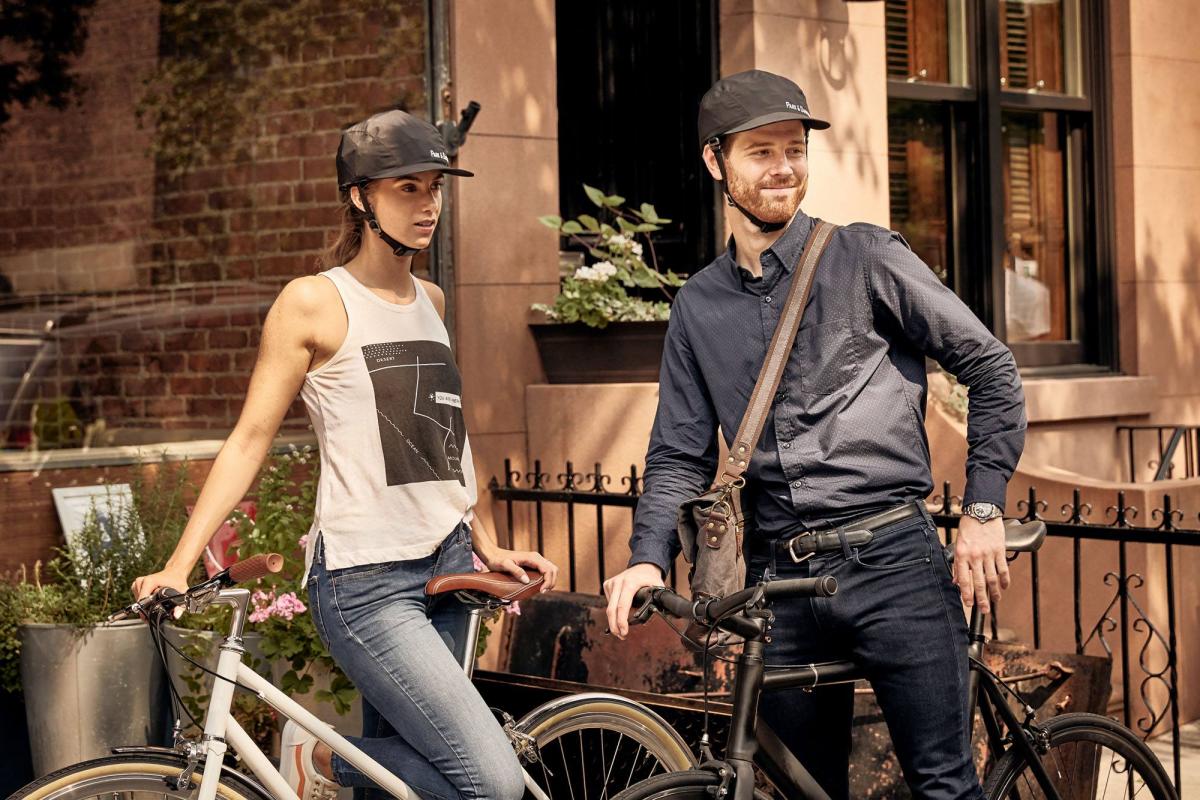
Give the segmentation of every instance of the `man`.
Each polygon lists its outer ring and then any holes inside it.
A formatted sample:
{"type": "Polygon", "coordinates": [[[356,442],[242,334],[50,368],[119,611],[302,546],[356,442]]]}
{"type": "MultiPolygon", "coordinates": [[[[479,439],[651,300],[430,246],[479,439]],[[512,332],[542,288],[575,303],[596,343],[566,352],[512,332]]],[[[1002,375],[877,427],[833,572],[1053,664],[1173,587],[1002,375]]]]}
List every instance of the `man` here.
{"type": "MultiPolygon", "coordinates": [[[[907,781],[917,797],[982,798],[981,788],[968,752],[966,625],[959,600],[986,612],[1009,582],[1001,518],[1006,486],[1022,450],[1026,423],[1019,376],[1012,355],[909,249],[899,234],[858,222],[836,230],[818,266],[809,303],[760,441],[752,457],[743,494],[751,581],[830,574],[840,582],[836,597],[778,602],[768,666],[850,658],[864,667],[882,707],[907,781]],[[924,423],[927,355],[970,387],[968,476],[952,574],[922,501],[933,489],[924,423]],[[804,538],[829,530],[834,535],[807,539],[822,546],[802,557],[804,538]],[[848,531],[871,530],[870,542],[847,536],[848,531]]],[[[808,187],[808,132],[830,127],[810,114],[804,94],[791,80],[763,71],[749,71],[719,80],[702,99],[699,122],[706,166],[727,197],[726,224],[732,235],[728,250],[689,280],[675,298],[661,368],[659,405],[647,456],[644,493],[637,508],[629,568],[606,582],[609,629],[624,638],[632,596],[643,586],[660,585],[676,554],[676,506],[709,486],[717,472],[717,426],[729,439],[739,426],[814,220],[799,209],[808,187]]],[[[832,797],[847,797],[853,687],[839,686],[773,693],[760,712],[832,797]]]]}

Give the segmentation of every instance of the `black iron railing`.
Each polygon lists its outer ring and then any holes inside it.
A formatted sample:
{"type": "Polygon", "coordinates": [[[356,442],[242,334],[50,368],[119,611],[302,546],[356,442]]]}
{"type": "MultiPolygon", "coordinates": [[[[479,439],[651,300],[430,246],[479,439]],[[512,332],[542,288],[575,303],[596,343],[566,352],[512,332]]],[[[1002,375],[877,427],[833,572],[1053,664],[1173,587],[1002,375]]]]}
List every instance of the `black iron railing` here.
{"type": "MultiPolygon", "coordinates": [[[[1200,529],[1179,528],[1185,517],[1168,495],[1149,515],[1152,525],[1136,526],[1140,511],[1127,503],[1125,492],[1118,492],[1115,504],[1105,508],[1105,522],[1091,522],[1092,505],[1083,501],[1080,489],[1074,489],[1072,501],[1061,506],[1058,520],[1043,517],[1049,506],[1032,487],[1017,507],[1024,520],[1045,520],[1049,538],[1070,540],[1073,641],[1071,645],[1079,655],[1098,650],[1121,665],[1121,711],[1124,724],[1146,736],[1171,731],[1175,784],[1180,784],[1180,680],[1177,589],[1196,592],[1191,581],[1181,588],[1177,583],[1176,564],[1178,547],[1200,555],[1200,529]],[[1161,611],[1149,613],[1148,594],[1165,583],[1165,626],[1161,611]],[[1095,569],[1105,543],[1116,548],[1114,568],[1095,569]],[[1146,564],[1140,571],[1131,567],[1131,547],[1144,546],[1137,553],[1146,564]],[[1105,593],[1096,601],[1097,583],[1105,593]]],[[[567,552],[567,588],[576,592],[580,584],[580,545],[594,536],[594,544],[584,551],[589,562],[594,557],[597,582],[588,581],[587,591],[598,591],[605,578],[605,509],[622,508],[630,521],[642,489],[636,467],[620,480],[625,491],[609,491],[612,480],[597,463],[589,474],[576,472],[569,461],[553,486],[537,460],[531,473],[518,473],[506,462],[504,483],[494,478],[489,484],[494,499],[504,504],[510,542],[519,504],[531,505],[530,523],[537,546],[544,553],[547,543],[565,544],[567,552]],[[582,537],[577,512],[581,506],[595,508],[595,527],[582,537]],[[565,542],[558,524],[547,525],[547,505],[565,508],[565,542]]],[[[1042,563],[1051,555],[1044,551],[1032,554],[1028,562],[1029,620],[1017,620],[1027,631],[1035,649],[1057,646],[1044,640],[1042,563]]],[[[960,502],[948,485],[926,502],[948,543],[959,522],[960,502]]],[[[1006,612],[998,605],[991,620],[994,634],[1006,612]]],[[[677,588],[676,572],[672,569],[671,584],[677,588]]],[[[1006,598],[1013,598],[1016,587],[1010,587],[1006,598]]],[[[1005,599],[1002,605],[1011,608],[1014,601],[1005,599]]],[[[1189,685],[1198,684],[1194,672],[1189,685]]]]}
{"type": "Polygon", "coordinates": [[[1123,425],[1117,427],[1117,434],[1125,438],[1129,476],[1129,481],[1150,480],[1158,481],[1178,478],[1194,478],[1200,476],[1200,426],[1123,425]],[[1147,457],[1146,466],[1149,472],[1139,472],[1138,462],[1147,457]]]}
{"type": "MultiPolygon", "coordinates": [[[[1177,527],[1184,517],[1169,495],[1163,495],[1163,506],[1151,512],[1152,527],[1134,525],[1140,510],[1127,504],[1125,491],[1118,492],[1115,505],[1105,508],[1106,523],[1091,523],[1092,505],[1082,501],[1080,489],[1073,490],[1072,502],[1060,507],[1061,521],[1042,517],[1049,505],[1037,497],[1036,489],[1031,487],[1027,498],[1018,504],[1024,520],[1040,519],[1046,522],[1048,536],[1069,539],[1072,543],[1071,567],[1075,652],[1082,654],[1097,645],[1111,658],[1115,651],[1106,634],[1118,633],[1121,670],[1123,723],[1149,737],[1168,717],[1172,740],[1174,781],[1179,787],[1181,778],[1180,751],[1178,609],[1176,563],[1176,548],[1195,548],[1193,552],[1200,553],[1200,530],[1177,527]],[[1083,543],[1088,541],[1116,543],[1117,570],[1105,570],[1101,582],[1113,592],[1093,624],[1085,624],[1084,595],[1083,543]],[[1130,568],[1129,546],[1139,544],[1163,548],[1161,578],[1165,581],[1166,617],[1165,632],[1146,610],[1147,576],[1130,568]],[[1134,720],[1133,658],[1143,676],[1137,689],[1145,713],[1134,720]],[[1156,685],[1166,692],[1165,704],[1154,697],[1156,685]]],[[[1032,553],[1029,567],[1034,649],[1043,647],[1041,575],[1039,569],[1040,554],[1032,553]]],[[[942,527],[949,542],[950,530],[957,527],[959,516],[954,512],[959,499],[951,494],[950,484],[945,484],[941,495],[931,498],[935,521],[942,527]]],[[[993,615],[993,631],[1000,614],[993,615]]]]}

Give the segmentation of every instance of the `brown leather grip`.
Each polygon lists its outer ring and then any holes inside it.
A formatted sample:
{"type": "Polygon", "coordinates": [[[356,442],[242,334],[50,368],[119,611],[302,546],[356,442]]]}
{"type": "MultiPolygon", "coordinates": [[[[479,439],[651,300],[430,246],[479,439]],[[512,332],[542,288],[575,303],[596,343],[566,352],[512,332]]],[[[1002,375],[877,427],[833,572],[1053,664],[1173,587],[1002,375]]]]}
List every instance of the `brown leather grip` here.
{"type": "Polygon", "coordinates": [[[284,557],[276,553],[260,554],[235,563],[228,568],[228,575],[230,582],[239,583],[255,580],[266,575],[280,572],[284,564],[284,557]]]}

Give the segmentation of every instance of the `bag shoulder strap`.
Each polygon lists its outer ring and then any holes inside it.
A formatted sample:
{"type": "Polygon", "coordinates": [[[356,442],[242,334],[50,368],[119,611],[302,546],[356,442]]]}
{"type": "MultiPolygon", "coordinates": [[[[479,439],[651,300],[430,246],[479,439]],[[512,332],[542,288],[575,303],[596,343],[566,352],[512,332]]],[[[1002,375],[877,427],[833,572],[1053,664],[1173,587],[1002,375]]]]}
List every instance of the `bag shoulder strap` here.
{"type": "Polygon", "coordinates": [[[797,273],[791,285],[783,312],[774,332],[748,406],[732,444],[718,484],[736,483],[745,471],[762,432],[767,414],[771,407],[809,299],[817,265],[838,225],[820,220],[814,228],[797,264],[797,273]]]}

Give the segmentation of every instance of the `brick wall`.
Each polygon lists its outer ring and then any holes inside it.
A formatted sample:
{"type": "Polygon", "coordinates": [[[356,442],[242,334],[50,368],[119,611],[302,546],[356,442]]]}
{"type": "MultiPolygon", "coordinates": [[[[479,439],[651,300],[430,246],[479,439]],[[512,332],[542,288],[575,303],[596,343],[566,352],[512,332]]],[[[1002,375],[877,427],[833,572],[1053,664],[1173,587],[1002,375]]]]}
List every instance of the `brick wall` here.
{"type": "MultiPolygon", "coordinates": [[[[79,106],[63,112],[41,107],[16,114],[0,147],[0,180],[10,190],[0,194],[0,274],[11,284],[14,297],[0,298],[0,326],[42,331],[49,320],[57,329],[38,379],[9,417],[8,446],[24,446],[32,434],[28,424],[34,400],[40,399],[43,419],[52,405],[65,430],[41,424],[42,445],[74,441],[86,425],[102,419],[112,442],[186,438],[201,430],[227,430],[236,418],[254,361],[261,320],[279,287],[291,278],[316,271],[316,258],[338,220],[334,156],[341,126],[396,102],[418,111],[425,109],[425,5],[417,0],[388,0],[387,56],[380,55],[379,18],[330,2],[319,21],[322,34],[274,58],[265,76],[273,89],[229,154],[204,161],[179,177],[153,158],[154,132],[140,129],[135,111],[146,81],[173,44],[160,36],[159,3],[146,0],[100,0],[90,18],[88,45],[77,67],[88,88],[79,106]]],[[[286,428],[307,424],[297,402],[286,428]]],[[[0,346],[0,360],[21,358],[0,346]]],[[[16,391],[11,381],[0,393],[16,391]]]]}

